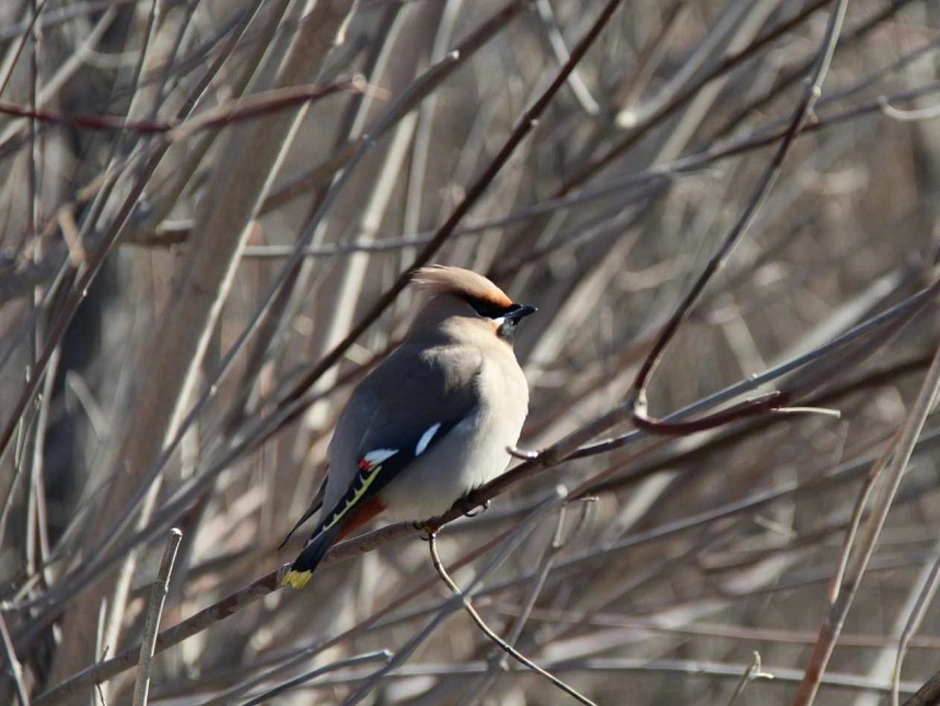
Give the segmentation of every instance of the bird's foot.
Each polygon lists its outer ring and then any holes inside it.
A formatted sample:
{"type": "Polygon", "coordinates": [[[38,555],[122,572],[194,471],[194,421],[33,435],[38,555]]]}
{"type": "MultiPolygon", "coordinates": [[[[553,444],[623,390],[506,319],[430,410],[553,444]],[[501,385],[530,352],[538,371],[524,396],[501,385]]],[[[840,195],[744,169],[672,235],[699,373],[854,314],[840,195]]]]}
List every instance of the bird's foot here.
{"type": "Polygon", "coordinates": [[[417,521],[412,523],[414,528],[421,533],[420,539],[423,541],[430,541],[431,538],[437,535],[437,529],[432,527],[426,523],[417,521]]]}
{"type": "Polygon", "coordinates": [[[484,512],[490,507],[490,500],[484,500],[482,504],[478,505],[472,505],[469,497],[465,497],[461,499],[461,511],[464,516],[469,518],[474,517],[484,512]]]}

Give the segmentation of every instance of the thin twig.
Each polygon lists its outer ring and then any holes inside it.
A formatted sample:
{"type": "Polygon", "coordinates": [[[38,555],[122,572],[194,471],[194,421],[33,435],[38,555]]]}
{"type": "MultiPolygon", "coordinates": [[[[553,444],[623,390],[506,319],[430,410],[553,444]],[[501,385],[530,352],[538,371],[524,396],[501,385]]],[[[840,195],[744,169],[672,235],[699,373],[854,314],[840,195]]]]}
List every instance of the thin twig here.
{"type": "Polygon", "coordinates": [[[828,593],[828,601],[833,604],[838,598],[843,584],[845,573],[858,530],[865,515],[865,511],[872,492],[878,479],[891,458],[900,437],[900,430],[889,442],[884,450],[867,474],[863,485],[857,497],[843,540],[840,555],[828,593]]]}
{"type": "Polygon", "coordinates": [[[14,687],[20,706],[30,706],[28,691],[23,681],[23,674],[21,664],[17,656],[3,616],[2,611],[0,611],[0,642],[2,642],[3,651],[7,661],[7,669],[10,673],[12,678],[14,687]]]}
{"type": "Polygon", "coordinates": [[[774,674],[762,670],[760,653],[756,649],[753,653],[753,660],[750,666],[743,673],[740,680],[737,685],[728,702],[728,706],[732,706],[750,682],[757,679],[774,679],[774,674]]]}
{"type": "MultiPolygon", "coordinates": [[[[807,369],[814,364],[829,367],[833,364],[844,364],[850,346],[869,336],[884,338],[908,324],[940,291],[940,277],[931,285],[892,307],[863,321],[842,334],[807,352],[792,358],[706,397],[663,418],[660,422],[660,432],[673,432],[682,435],[706,429],[697,422],[681,422],[687,417],[718,406],[801,369],[807,369]],[[831,358],[832,364],[825,364],[831,358]]],[[[582,447],[573,454],[571,458],[581,458],[605,452],[636,441],[646,435],[643,429],[635,429],[621,435],[582,447]]],[[[713,421],[720,418],[723,424],[742,419],[752,419],[759,403],[751,400],[713,414],[707,418],[713,421]]],[[[771,412],[777,404],[786,403],[796,395],[780,389],[774,398],[768,395],[760,398],[771,412]]],[[[816,376],[814,383],[823,385],[831,376],[831,372],[826,376],[816,376]]]]}
{"type": "MultiPolygon", "coordinates": [[[[295,649],[292,654],[279,662],[278,666],[267,672],[242,681],[232,688],[203,703],[201,706],[223,706],[239,695],[266,681],[270,681],[278,675],[308,661],[324,651],[344,642],[358,637],[373,629],[382,629],[389,625],[382,620],[413,600],[439,584],[436,576],[429,576],[420,584],[391,601],[384,607],[353,627],[325,640],[316,638],[308,645],[295,649]]],[[[463,568],[501,544],[516,530],[513,525],[478,547],[465,553],[460,559],[451,566],[451,571],[463,568]]],[[[192,630],[189,634],[195,634],[199,630],[192,630]]]]}
{"type": "MultiPolygon", "coordinates": [[[[553,487],[553,492],[535,508],[527,516],[518,526],[515,532],[509,534],[497,553],[479,570],[462,595],[471,597],[479,588],[485,579],[498,569],[549,513],[562,505],[567,494],[567,489],[561,485],[553,487]]],[[[454,596],[439,608],[431,621],[404,645],[400,648],[389,663],[373,674],[342,702],[342,706],[353,706],[358,703],[374,690],[384,678],[402,665],[414,652],[452,613],[458,611],[462,604],[462,597],[454,596]]],[[[434,532],[429,528],[429,534],[434,532]]]]}
{"type": "MultiPolygon", "coordinates": [[[[565,42],[549,0],[536,0],[535,5],[539,18],[557,62],[562,66],[570,59],[565,42]]],[[[602,108],[594,98],[576,69],[568,78],[568,85],[577,100],[588,115],[597,118],[602,112],[602,108]]]]}
{"type": "Polygon", "coordinates": [[[145,135],[166,135],[168,141],[173,142],[187,138],[203,130],[215,128],[255,119],[342,92],[364,92],[378,90],[368,86],[360,76],[323,86],[298,86],[252,95],[235,102],[217,107],[185,120],[164,121],[101,115],[67,115],[39,109],[33,109],[4,101],[0,101],[0,114],[56,125],[62,125],[78,129],[130,133],[145,135]]]}
{"type": "Polygon", "coordinates": [[[156,641],[165,600],[169,590],[170,578],[183,533],[175,527],[170,532],[156,579],[153,585],[147,611],[143,634],[140,647],[137,677],[134,691],[133,706],[146,706],[149,692],[152,667],[156,641]]]}
{"type": "Polygon", "coordinates": [[[917,398],[907,418],[890,464],[883,474],[877,494],[874,499],[871,514],[861,533],[854,555],[847,565],[843,587],[836,593],[837,597],[830,605],[807,665],[806,672],[794,701],[794,706],[810,706],[815,698],[823,675],[845,622],[846,616],[853,602],[904,473],[940,387],[940,348],[938,348],[917,398]]]}
{"type": "MultiPolygon", "coordinates": [[[[785,73],[776,81],[771,90],[758,99],[744,106],[738,111],[733,114],[717,132],[719,137],[730,131],[735,130],[746,119],[747,115],[764,110],[771,101],[782,94],[788,88],[798,83],[801,79],[811,68],[815,60],[812,56],[785,73]]],[[[889,18],[896,14],[914,0],[893,0],[890,4],[878,10],[846,32],[839,42],[839,47],[847,47],[851,44],[859,41],[889,18]]]]}
{"type": "MultiPolygon", "coordinates": [[[[555,532],[544,552],[538,568],[537,574],[523,608],[510,630],[505,641],[510,647],[515,647],[542,591],[549,574],[555,563],[556,558],[564,544],[565,539],[564,532],[567,505],[563,505],[559,510],[555,532]]],[[[498,660],[490,659],[490,668],[477,689],[468,693],[466,701],[470,703],[477,703],[493,684],[498,676],[497,670],[507,671],[508,665],[506,654],[500,654],[498,660]]],[[[587,506],[588,502],[582,505],[587,506]]]]}
{"type": "MultiPolygon", "coordinates": [[[[748,669],[749,664],[679,659],[649,659],[645,657],[575,659],[558,659],[547,662],[551,669],[560,672],[595,674],[599,676],[606,673],[617,679],[624,679],[627,673],[640,673],[734,680],[740,680],[741,674],[748,669]]],[[[387,676],[391,679],[412,679],[416,677],[443,679],[470,678],[483,674],[488,666],[485,662],[470,661],[458,663],[443,663],[435,662],[418,665],[407,665],[387,676]]],[[[831,688],[855,692],[870,691],[889,694],[891,686],[885,681],[879,681],[844,672],[827,675],[825,685],[831,688]]],[[[771,683],[779,687],[788,686],[798,682],[801,676],[800,670],[775,666],[767,669],[775,676],[771,683]]],[[[362,671],[353,671],[321,681],[317,686],[323,688],[332,688],[361,681],[365,675],[362,671]]],[[[905,693],[914,693],[915,683],[905,682],[900,686],[905,693]]],[[[927,702],[918,702],[916,706],[936,706],[937,701],[927,702]]],[[[512,665],[513,672],[523,672],[524,666],[512,665]]]]}
{"type": "MultiPolygon", "coordinates": [[[[766,167],[750,200],[738,220],[722,241],[665,325],[636,376],[631,397],[633,422],[638,427],[654,433],[663,433],[666,425],[648,415],[646,390],[650,379],[669,344],[678,332],[711,279],[724,264],[736,245],[752,224],[780,174],[784,161],[793,143],[803,130],[821,93],[821,86],[827,74],[839,37],[847,6],[849,0],[836,0],[809,84],[792,116],[789,127],[784,135],[770,164],[766,167]]],[[[780,405],[773,398],[744,404],[742,410],[768,411],[780,405]]],[[[715,425],[726,423],[724,416],[715,420],[715,425]]],[[[699,425],[706,425],[708,420],[699,420],[699,425]]]]}
{"type": "Polygon", "coordinates": [[[259,706],[274,697],[289,690],[306,683],[324,674],[362,664],[377,661],[388,661],[392,656],[391,652],[385,649],[359,655],[332,663],[315,669],[280,684],[260,694],[246,702],[241,706],[259,706]]]}
{"type": "Polygon", "coordinates": [[[934,560],[929,571],[923,580],[923,584],[904,627],[898,644],[892,684],[892,706],[899,706],[899,692],[903,662],[911,641],[919,629],[940,585],[940,539],[934,545],[934,560]]]}
{"type": "Polygon", "coordinates": [[[429,549],[434,567],[442,580],[456,596],[460,597],[463,606],[472,619],[483,633],[501,649],[513,658],[528,668],[549,680],[552,684],[572,697],[580,703],[590,706],[594,706],[594,702],[581,694],[572,687],[537,665],[519,652],[495,633],[486,623],[472,605],[470,601],[448,574],[442,563],[437,548],[436,531],[429,534],[429,549]]]}

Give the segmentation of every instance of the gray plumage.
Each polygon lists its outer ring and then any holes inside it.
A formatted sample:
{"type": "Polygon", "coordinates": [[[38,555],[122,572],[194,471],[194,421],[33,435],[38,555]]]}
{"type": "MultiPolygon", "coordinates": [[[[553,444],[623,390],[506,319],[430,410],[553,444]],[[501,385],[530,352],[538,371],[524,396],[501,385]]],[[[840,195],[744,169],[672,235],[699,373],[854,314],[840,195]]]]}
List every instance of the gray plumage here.
{"type": "Polygon", "coordinates": [[[516,323],[535,309],[513,304],[503,292],[481,275],[457,268],[432,267],[419,270],[415,282],[430,296],[410,328],[404,342],[358,385],[338,420],[328,451],[329,473],[323,490],[321,520],[286,582],[302,586],[327,549],[365,502],[379,503],[385,517],[394,520],[423,521],[442,514],[467,493],[500,475],[510,463],[507,447],[517,443],[528,409],[528,386],[510,344],[516,323]]]}

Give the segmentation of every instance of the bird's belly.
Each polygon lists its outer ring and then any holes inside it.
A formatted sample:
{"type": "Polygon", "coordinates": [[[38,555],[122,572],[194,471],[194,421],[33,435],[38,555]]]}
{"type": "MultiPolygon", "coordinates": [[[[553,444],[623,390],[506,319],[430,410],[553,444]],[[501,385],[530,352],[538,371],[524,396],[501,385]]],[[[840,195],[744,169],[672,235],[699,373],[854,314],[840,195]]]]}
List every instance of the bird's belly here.
{"type": "Polygon", "coordinates": [[[511,459],[505,447],[517,444],[522,424],[496,426],[488,415],[478,415],[466,420],[454,428],[447,436],[412,463],[403,475],[380,492],[380,499],[386,507],[384,516],[397,521],[421,521],[443,514],[459,499],[475,488],[487,483],[505,471],[511,459]]]}

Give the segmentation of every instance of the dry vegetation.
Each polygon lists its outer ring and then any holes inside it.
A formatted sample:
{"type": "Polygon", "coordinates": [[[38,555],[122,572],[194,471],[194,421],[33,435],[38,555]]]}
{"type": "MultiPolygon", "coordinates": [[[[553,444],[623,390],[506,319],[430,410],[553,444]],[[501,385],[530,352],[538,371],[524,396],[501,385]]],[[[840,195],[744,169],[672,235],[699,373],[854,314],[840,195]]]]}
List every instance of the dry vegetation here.
{"type": "Polygon", "coordinates": [[[0,704],[66,704],[556,704],[575,699],[494,644],[434,569],[428,543],[410,526],[380,527],[337,548],[305,591],[276,590],[276,570],[300,549],[302,535],[275,549],[317,489],[332,424],[356,380],[399,339],[409,319],[409,269],[427,262],[458,264],[489,274],[518,300],[539,306],[516,344],[533,392],[523,445],[530,458],[472,500],[493,499],[488,512],[468,520],[453,510],[433,546],[483,623],[568,688],[599,704],[936,704],[940,608],[932,604],[940,572],[940,425],[931,413],[937,388],[937,228],[940,199],[940,3],[930,0],[484,0],[6,0],[0,4],[0,624],[0,704]],[[144,649],[160,627],[153,661],[144,649]]]}

